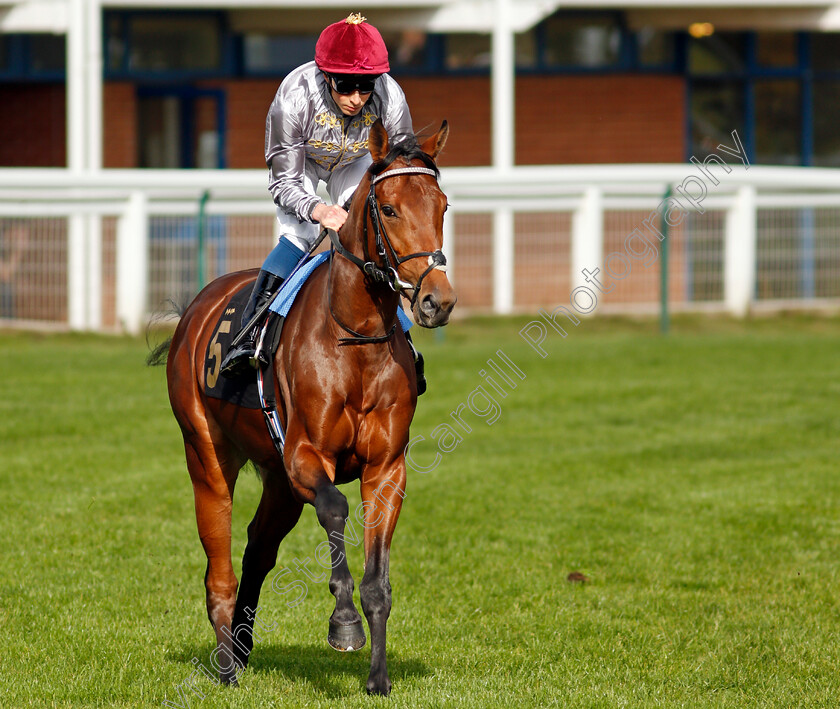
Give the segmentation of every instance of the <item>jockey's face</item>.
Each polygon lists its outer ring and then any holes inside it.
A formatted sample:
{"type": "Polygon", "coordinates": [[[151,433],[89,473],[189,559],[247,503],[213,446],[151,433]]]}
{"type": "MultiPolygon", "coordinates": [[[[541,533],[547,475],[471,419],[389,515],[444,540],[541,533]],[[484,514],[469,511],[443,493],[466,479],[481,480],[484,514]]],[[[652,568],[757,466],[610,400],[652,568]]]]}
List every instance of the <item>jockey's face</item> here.
{"type": "Polygon", "coordinates": [[[335,90],[331,89],[331,93],[334,100],[344,115],[353,116],[358,115],[361,111],[363,107],[370,97],[372,93],[360,93],[358,90],[351,94],[338,94],[335,90]]]}
{"type": "Polygon", "coordinates": [[[332,98],[344,115],[351,116],[358,115],[365,104],[370,98],[372,91],[366,92],[362,92],[355,90],[350,93],[339,93],[336,89],[336,84],[326,72],[324,75],[330,88],[332,98]]]}

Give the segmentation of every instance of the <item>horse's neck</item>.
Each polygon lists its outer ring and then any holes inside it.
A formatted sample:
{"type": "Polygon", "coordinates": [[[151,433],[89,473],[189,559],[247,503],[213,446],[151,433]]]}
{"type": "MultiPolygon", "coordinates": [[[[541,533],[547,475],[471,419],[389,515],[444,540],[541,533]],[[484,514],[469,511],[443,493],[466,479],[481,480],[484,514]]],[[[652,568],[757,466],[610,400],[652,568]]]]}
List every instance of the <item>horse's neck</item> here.
{"type": "MultiPolygon", "coordinates": [[[[333,255],[332,276],[327,287],[333,313],[341,323],[363,335],[377,337],[389,332],[395,323],[399,297],[397,293],[385,287],[379,286],[369,289],[366,277],[358,267],[345,258],[336,253],[333,255]]],[[[345,242],[344,246],[360,258],[365,259],[364,252],[360,240],[352,245],[345,242]]]]}

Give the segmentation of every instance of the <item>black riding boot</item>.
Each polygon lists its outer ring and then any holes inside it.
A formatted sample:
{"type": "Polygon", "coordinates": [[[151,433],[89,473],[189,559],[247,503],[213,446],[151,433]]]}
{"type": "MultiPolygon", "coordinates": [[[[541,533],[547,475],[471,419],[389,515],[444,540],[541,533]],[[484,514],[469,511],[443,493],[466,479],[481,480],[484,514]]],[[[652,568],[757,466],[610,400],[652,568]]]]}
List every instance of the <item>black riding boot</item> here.
{"type": "MultiPolygon", "coordinates": [[[[237,376],[249,371],[249,367],[257,367],[256,360],[258,356],[256,349],[256,340],[259,328],[254,325],[241,343],[236,347],[229,350],[220,368],[221,373],[227,376],[237,376]]],[[[241,322],[243,329],[259,310],[271,297],[278,289],[285,279],[267,271],[261,270],[254,285],[250,298],[242,314],[241,322]]],[[[259,359],[264,362],[264,356],[259,359]]]]}
{"type": "Polygon", "coordinates": [[[415,347],[409,332],[407,330],[404,334],[411,350],[413,354],[415,366],[417,383],[417,392],[418,396],[422,395],[427,390],[427,381],[424,372],[424,359],[421,353],[415,347]]]}

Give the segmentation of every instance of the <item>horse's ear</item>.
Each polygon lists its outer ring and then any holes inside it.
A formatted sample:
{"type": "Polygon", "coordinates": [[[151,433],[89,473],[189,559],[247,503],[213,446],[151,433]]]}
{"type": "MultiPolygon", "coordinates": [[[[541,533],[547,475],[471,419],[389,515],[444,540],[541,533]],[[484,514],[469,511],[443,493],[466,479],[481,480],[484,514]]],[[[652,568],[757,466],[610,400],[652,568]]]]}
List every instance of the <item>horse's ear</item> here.
{"type": "Polygon", "coordinates": [[[373,162],[378,162],[384,159],[388,152],[389,148],[388,136],[381,119],[377,118],[371,128],[368,144],[369,149],[373,162]]]}
{"type": "Polygon", "coordinates": [[[435,160],[444,147],[448,137],[449,130],[447,121],[444,120],[438,132],[426,140],[420,148],[433,159],[435,160]]]}

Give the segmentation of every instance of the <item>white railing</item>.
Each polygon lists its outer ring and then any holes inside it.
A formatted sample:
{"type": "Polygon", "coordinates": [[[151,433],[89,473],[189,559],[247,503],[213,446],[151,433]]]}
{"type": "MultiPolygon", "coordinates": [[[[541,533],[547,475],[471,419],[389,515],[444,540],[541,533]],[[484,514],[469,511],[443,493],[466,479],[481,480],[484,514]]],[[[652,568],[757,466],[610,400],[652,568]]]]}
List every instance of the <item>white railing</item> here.
{"type": "MultiPolygon", "coordinates": [[[[735,159],[729,164],[627,165],[518,167],[504,173],[488,168],[444,168],[441,182],[452,208],[445,222],[445,249],[462,306],[506,313],[563,305],[579,310],[650,310],[658,307],[663,228],[659,214],[664,206],[669,226],[669,301],[677,308],[719,308],[740,315],[760,305],[840,303],[840,170],[749,167],[735,159]]],[[[0,169],[0,265],[16,261],[0,273],[0,323],[22,326],[50,324],[73,329],[140,331],[166,298],[186,299],[195,293],[199,283],[227,271],[259,265],[276,237],[265,171],[198,171],[110,170],[89,174],[57,169],[0,169]],[[197,245],[199,214],[203,215],[205,249],[199,262],[197,245]]]]}

